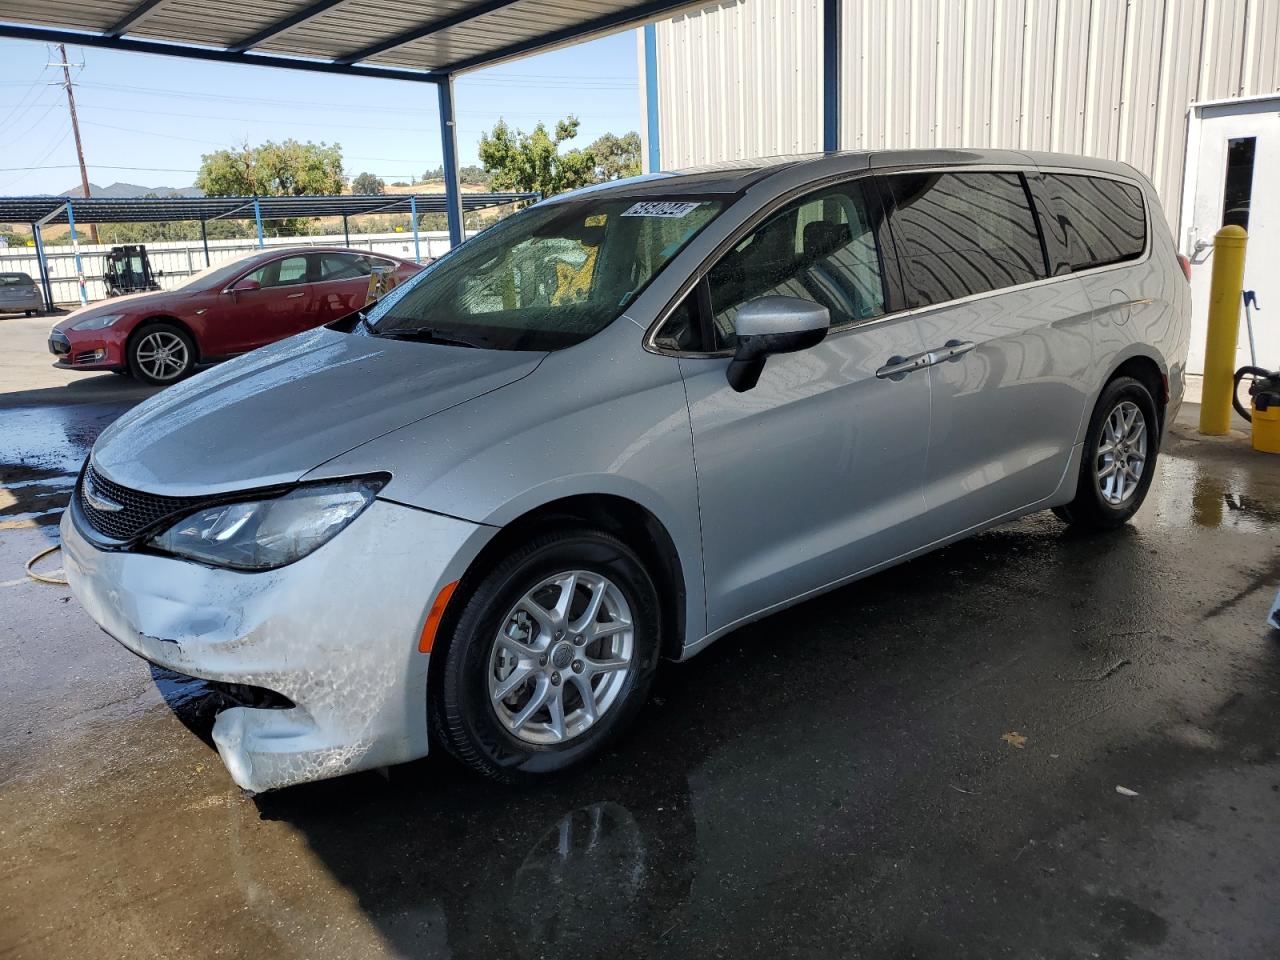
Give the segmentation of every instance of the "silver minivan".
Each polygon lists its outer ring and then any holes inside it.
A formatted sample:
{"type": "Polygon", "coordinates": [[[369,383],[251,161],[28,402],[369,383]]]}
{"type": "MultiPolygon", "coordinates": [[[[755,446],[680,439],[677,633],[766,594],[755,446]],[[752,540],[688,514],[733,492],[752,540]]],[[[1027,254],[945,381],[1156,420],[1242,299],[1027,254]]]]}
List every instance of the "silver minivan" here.
{"type": "Polygon", "coordinates": [[[232,704],[217,715],[212,736],[235,782],[252,792],[423,757],[433,741],[476,770],[505,781],[533,780],[588,760],[638,715],[661,659],[684,660],[740,625],[1004,521],[1046,508],[1081,527],[1113,529],[1137,511],[1151,483],[1162,433],[1181,403],[1189,326],[1190,289],[1150,182],[1122,163],[991,150],[829,154],[635,178],[551,198],[480,233],[363,313],[236,359],[159,393],[104,431],[85,465],[61,528],[71,588],[90,615],[124,646],[152,663],[220,685],[232,704]]]}

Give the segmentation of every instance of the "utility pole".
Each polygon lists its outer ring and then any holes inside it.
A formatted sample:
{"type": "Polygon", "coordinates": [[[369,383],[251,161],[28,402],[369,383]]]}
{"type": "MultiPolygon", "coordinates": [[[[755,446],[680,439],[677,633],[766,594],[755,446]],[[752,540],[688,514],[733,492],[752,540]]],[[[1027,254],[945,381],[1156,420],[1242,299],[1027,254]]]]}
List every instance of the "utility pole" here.
{"type": "MultiPolygon", "coordinates": [[[[69,72],[69,65],[64,43],[58,43],[60,62],[64,76],[64,85],[68,100],[72,129],[74,137],[82,183],[82,190],[84,198],[88,199],[90,195],[90,186],[85,163],[74,98],[73,87],[69,72]]],[[[89,224],[90,241],[95,244],[99,243],[96,224],[89,224]]]]}

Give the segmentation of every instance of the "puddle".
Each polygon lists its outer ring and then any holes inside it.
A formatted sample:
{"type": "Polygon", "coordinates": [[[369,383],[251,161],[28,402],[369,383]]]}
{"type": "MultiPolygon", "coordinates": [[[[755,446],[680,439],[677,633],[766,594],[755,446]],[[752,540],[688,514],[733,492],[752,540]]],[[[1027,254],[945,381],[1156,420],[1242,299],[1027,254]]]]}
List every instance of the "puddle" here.
{"type": "Polygon", "coordinates": [[[1272,533],[1280,524],[1280,475],[1257,469],[1231,468],[1222,463],[1209,463],[1166,454],[1161,457],[1157,476],[1151,490],[1150,500],[1155,502],[1155,519],[1162,526],[1186,526],[1188,520],[1196,527],[1230,529],[1246,533],[1272,533]]]}
{"type": "Polygon", "coordinates": [[[16,408],[8,410],[0,420],[0,530],[56,525],[68,501],[79,469],[100,432],[125,411],[129,405],[114,404],[104,405],[82,404],[73,406],[16,408]]]}

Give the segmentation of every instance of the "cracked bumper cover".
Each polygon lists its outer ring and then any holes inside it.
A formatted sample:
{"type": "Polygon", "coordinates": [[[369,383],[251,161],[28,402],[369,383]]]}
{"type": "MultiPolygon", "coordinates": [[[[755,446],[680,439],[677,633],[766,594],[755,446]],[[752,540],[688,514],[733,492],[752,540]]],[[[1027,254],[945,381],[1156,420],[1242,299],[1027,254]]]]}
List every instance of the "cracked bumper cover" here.
{"type": "Polygon", "coordinates": [[[62,516],[61,528],[65,567],[74,596],[101,627],[130,651],[159,666],[202,679],[259,686],[283,695],[296,705],[285,710],[236,706],[217,714],[212,739],[234,780],[244,789],[257,792],[415,759],[427,754],[426,683],[428,655],[418,652],[418,639],[429,608],[441,586],[458,578],[487,536],[487,527],[377,500],[346,529],[314,553],[280,569],[258,573],[236,572],[157,555],[99,550],[78,533],[72,507],[62,516]]]}

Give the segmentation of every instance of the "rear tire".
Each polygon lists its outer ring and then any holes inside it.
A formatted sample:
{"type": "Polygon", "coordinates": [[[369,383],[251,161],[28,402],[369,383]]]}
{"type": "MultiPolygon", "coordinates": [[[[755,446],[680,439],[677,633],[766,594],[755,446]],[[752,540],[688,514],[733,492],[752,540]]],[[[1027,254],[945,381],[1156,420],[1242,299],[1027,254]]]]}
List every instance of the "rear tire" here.
{"type": "Polygon", "coordinates": [[[173,323],[155,322],[140,328],[130,338],[127,350],[129,370],[134,378],[152,385],[167,385],[181,380],[194,370],[196,355],[194,342],[187,332],[173,323]]]}
{"type": "Polygon", "coordinates": [[[1126,523],[1141,506],[1152,481],[1158,455],[1160,427],[1155,403],[1146,385],[1131,377],[1118,377],[1105,386],[1091,417],[1082,456],[1075,497],[1069,504],[1052,508],[1055,515],[1068,524],[1096,530],[1114,529],[1126,523]]]}
{"type": "Polygon", "coordinates": [[[505,783],[533,782],[581,765],[596,757],[635,718],[648,696],[659,656],[659,599],[651,577],[632,548],[604,530],[583,526],[538,535],[512,550],[469,591],[440,664],[431,668],[438,679],[429,687],[429,721],[434,734],[450,754],[472,769],[505,783]]]}

